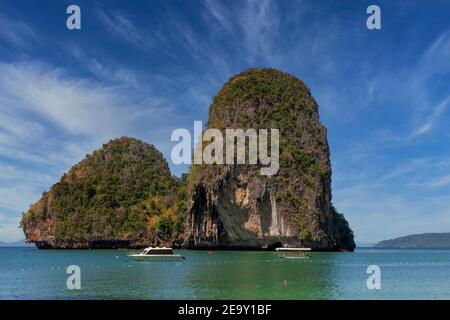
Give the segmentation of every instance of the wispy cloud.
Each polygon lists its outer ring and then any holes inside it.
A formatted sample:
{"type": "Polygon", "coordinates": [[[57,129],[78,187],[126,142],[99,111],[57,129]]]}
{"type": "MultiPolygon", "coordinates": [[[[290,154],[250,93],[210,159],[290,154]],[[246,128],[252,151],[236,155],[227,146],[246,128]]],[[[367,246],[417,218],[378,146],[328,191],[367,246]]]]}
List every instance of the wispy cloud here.
{"type": "Polygon", "coordinates": [[[409,186],[427,188],[440,188],[450,186],[450,175],[446,174],[448,175],[444,175],[425,180],[425,181],[416,182],[412,182],[408,184],[409,186]]]}
{"type": "Polygon", "coordinates": [[[113,131],[123,126],[127,126],[126,122],[128,111],[123,96],[117,94],[114,87],[109,87],[84,79],[72,78],[61,69],[53,68],[40,63],[0,64],[0,70],[1,98],[10,102],[7,104],[24,112],[34,113],[48,120],[53,124],[66,131],[73,134],[99,134],[103,132],[113,131]]]}
{"type": "Polygon", "coordinates": [[[413,136],[422,135],[429,133],[440,119],[442,115],[450,105],[450,96],[447,97],[447,98],[442,101],[431,110],[431,114],[429,115],[425,121],[413,134],[413,136]]]}
{"type": "Polygon", "coordinates": [[[264,0],[257,1],[253,0],[246,1],[240,4],[238,8],[223,1],[217,0],[209,0],[202,3],[208,15],[212,17],[216,25],[220,26],[220,30],[216,29],[214,36],[218,34],[225,37],[233,39],[234,46],[240,58],[245,60],[248,64],[263,63],[269,65],[274,66],[280,61],[280,56],[276,46],[276,41],[279,40],[279,30],[281,15],[279,5],[276,1],[264,0]],[[238,46],[234,45],[239,42],[238,46]]]}
{"type": "Polygon", "coordinates": [[[144,81],[136,71],[128,67],[119,65],[110,61],[105,62],[89,55],[83,50],[81,48],[74,46],[69,46],[67,50],[75,59],[91,73],[93,77],[108,83],[113,83],[138,87],[142,81],[144,81]]]}
{"type": "Polygon", "coordinates": [[[35,42],[38,38],[38,37],[33,28],[27,23],[19,19],[11,19],[0,11],[0,39],[5,41],[10,44],[24,48],[23,47],[30,45],[31,41],[35,42]]]}
{"type": "Polygon", "coordinates": [[[450,31],[445,31],[440,34],[437,37],[424,52],[421,57],[420,63],[422,67],[423,71],[427,75],[435,73],[448,73],[450,70],[450,59],[447,58],[450,56],[450,31]]]}
{"type": "Polygon", "coordinates": [[[415,118],[416,123],[416,127],[410,136],[412,138],[417,138],[431,131],[447,108],[449,103],[450,95],[450,89],[439,90],[440,94],[438,95],[440,102],[434,105],[431,101],[437,101],[430,96],[436,96],[433,89],[439,83],[435,80],[450,73],[450,59],[447,58],[450,56],[450,31],[445,31],[436,37],[422,53],[417,64],[404,71],[409,72],[409,80],[404,83],[408,86],[403,89],[403,94],[409,94],[411,103],[415,108],[412,113],[415,118]]]}
{"type": "MultiPolygon", "coordinates": [[[[66,70],[61,68],[56,68],[40,62],[28,62],[26,63],[0,64],[0,101],[4,106],[3,110],[11,110],[37,116],[44,125],[34,124],[40,128],[47,127],[53,125],[67,133],[100,137],[116,134],[125,133],[128,129],[133,128],[144,110],[148,111],[146,121],[152,120],[157,121],[158,117],[167,118],[167,102],[162,95],[151,96],[152,88],[146,83],[131,95],[129,88],[122,85],[135,77],[132,73],[124,73],[121,84],[116,81],[102,82],[88,78],[76,77],[66,70]],[[146,96],[141,95],[145,90],[146,96]]],[[[7,125],[10,131],[15,131],[18,135],[22,133],[12,122],[7,125]]],[[[103,70],[107,76],[113,72],[99,65],[95,67],[103,70]]],[[[116,79],[120,78],[115,72],[116,79]]]]}
{"type": "Polygon", "coordinates": [[[98,15],[100,19],[105,25],[108,29],[112,31],[123,39],[141,48],[148,49],[155,46],[155,40],[149,36],[150,32],[145,32],[140,28],[136,26],[132,19],[122,12],[116,11],[108,13],[101,9],[98,10],[98,15]]]}
{"type": "Polygon", "coordinates": [[[274,54],[274,39],[279,35],[278,31],[280,20],[280,15],[277,2],[268,0],[256,1],[258,0],[248,1],[248,5],[240,17],[240,23],[246,42],[247,50],[250,54],[249,57],[251,63],[254,63],[258,57],[264,58],[264,61],[272,64],[276,63],[277,59],[274,54]]]}
{"type": "Polygon", "coordinates": [[[227,9],[224,1],[214,0],[207,0],[202,2],[203,6],[207,9],[207,11],[216,21],[226,32],[232,32],[234,29],[232,19],[230,19],[230,11],[227,9]]]}

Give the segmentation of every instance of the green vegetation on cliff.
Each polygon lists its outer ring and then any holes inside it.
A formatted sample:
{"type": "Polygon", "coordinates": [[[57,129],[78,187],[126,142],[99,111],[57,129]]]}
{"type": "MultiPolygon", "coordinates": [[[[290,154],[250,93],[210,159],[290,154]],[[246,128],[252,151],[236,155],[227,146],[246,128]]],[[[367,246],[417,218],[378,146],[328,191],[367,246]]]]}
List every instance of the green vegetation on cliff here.
{"type": "Polygon", "coordinates": [[[33,229],[48,230],[49,235],[40,240],[55,245],[71,243],[82,243],[98,240],[102,241],[127,240],[134,242],[151,242],[172,240],[182,233],[186,207],[186,193],[181,181],[171,176],[167,163],[160,152],[154,147],[136,139],[123,137],[111,141],[70,169],[43,197],[38,203],[32,206],[22,219],[22,226],[26,234],[32,235],[33,229]]]}
{"type": "MultiPolygon", "coordinates": [[[[214,98],[209,110],[209,115],[206,127],[225,130],[227,128],[260,129],[275,128],[280,129],[280,166],[301,169],[308,176],[327,178],[330,174],[328,158],[329,152],[326,137],[326,130],[318,124],[317,111],[318,107],[309,90],[303,82],[289,74],[281,72],[275,69],[264,69],[252,68],[233,77],[226,83],[214,98]],[[309,141],[302,141],[306,137],[309,141]],[[306,146],[307,142],[310,147],[306,146]]],[[[206,166],[193,166],[190,174],[203,176],[196,171],[208,172],[210,168],[206,166]]]]}

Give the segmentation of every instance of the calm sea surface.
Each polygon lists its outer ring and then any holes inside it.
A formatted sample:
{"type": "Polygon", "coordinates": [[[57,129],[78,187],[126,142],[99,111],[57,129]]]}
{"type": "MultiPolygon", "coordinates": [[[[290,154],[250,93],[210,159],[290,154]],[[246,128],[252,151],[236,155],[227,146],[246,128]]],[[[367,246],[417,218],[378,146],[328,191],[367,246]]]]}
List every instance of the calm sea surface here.
{"type": "Polygon", "coordinates": [[[214,251],[211,256],[205,251],[178,250],[187,259],[181,262],[137,262],[127,259],[127,250],[39,250],[32,248],[0,248],[0,299],[450,299],[450,250],[415,250],[359,249],[353,253],[312,253],[312,259],[281,259],[273,252],[231,251],[214,251]],[[68,290],[66,284],[67,278],[66,269],[69,265],[78,265],[81,270],[81,290],[68,290]],[[381,269],[381,290],[367,290],[366,281],[369,276],[366,272],[368,265],[378,265],[381,269]]]}

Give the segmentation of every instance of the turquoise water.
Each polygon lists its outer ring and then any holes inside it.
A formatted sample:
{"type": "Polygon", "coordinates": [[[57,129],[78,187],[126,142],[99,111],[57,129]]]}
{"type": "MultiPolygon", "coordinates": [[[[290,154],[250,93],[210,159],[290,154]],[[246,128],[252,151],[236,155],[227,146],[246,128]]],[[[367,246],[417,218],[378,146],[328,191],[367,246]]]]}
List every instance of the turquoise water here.
{"type": "Polygon", "coordinates": [[[178,250],[187,259],[181,262],[135,262],[128,259],[126,250],[39,250],[32,248],[0,248],[0,299],[450,299],[450,250],[413,250],[359,249],[353,253],[312,253],[312,259],[281,259],[273,252],[231,251],[214,251],[211,256],[205,251],[178,250]],[[78,265],[81,270],[81,290],[68,290],[66,284],[67,276],[66,269],[69,265],[78,265]],[[378,265],[381,269],[381,290],[369,290],[366,285],[367,277],[366,270],[369,265],[378,265]]]}

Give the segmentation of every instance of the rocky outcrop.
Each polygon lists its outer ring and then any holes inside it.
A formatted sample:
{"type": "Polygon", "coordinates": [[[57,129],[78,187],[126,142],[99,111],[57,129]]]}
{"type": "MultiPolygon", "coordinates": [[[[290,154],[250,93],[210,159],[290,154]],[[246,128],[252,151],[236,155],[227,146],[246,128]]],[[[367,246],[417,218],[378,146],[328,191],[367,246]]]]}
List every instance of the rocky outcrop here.
{"type": "Polygon", "coordinates": [[[181,245],[186,209],[181,183],[171,176],[167,163],[160,152],[153,146],[133,138],[123,137],[109,142],[73,167],[23,215],[21,223],[27,242],[35,243],[40,249],[55,248],[139,248],[150,245],[168,245],[177,247],[181,245]]]}
{"type": "Polygon", "coordinates": [[[275,198],[275,186],[267,179],[259,177],[248,177],[231,168],[226,168],[229,170],[214,188],[201,183],[196,185],[192,195],[192,204],[189,216],[189,234],[188,245],[192,247],[269,248],[278,244],[283,239],[293,238],[294,233],[281,214],[275,198]]]}
{"type": "Polygon", "coordinates": [[[343,216],[335,211],[331,202],[331,168],[325,127],[320,123],[317,105],[304,83],[292,76],[273,69],[251,69],[230,79],[217,94],[210,108],[208,122],[205,129],[215,128],[225,132],[225,128],[242,129],[280,129],[280,168],[278,174],[271,176],[264,176],[260,174],[261,165],[193,165],[190,174],[190,204],[188,214],[188,225],[185,246],[192,248],[270,248],[276,246],[304,246],[319,250],[353,250],[355,246],[352,232],[343,216]]]}

